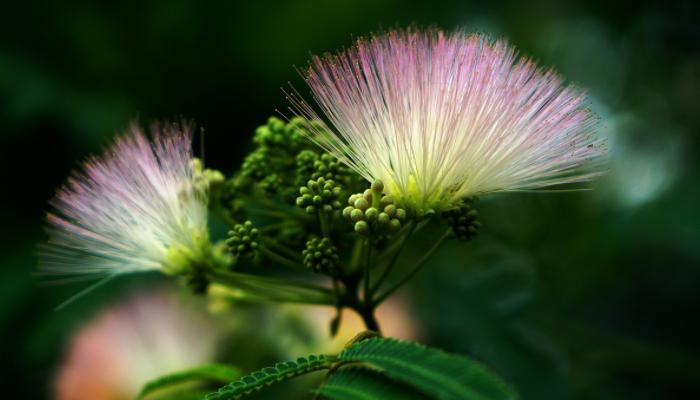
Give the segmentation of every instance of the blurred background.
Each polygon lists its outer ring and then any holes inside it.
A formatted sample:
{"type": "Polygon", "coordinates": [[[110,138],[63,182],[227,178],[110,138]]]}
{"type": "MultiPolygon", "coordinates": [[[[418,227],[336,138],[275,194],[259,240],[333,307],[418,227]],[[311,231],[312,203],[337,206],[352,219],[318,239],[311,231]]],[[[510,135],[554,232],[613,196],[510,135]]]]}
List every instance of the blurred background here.
{"type": "MultiPolygon", "coordinates": [[[[555,69],[590,92],[610,152],[609,173],[584,192],[503,194],[482,198],[478,204],[484,229],[478,238],[467,245],[450,245],[403,292],[402,312],[411,325],[402,332],[434,346],[479,357],[514,385],[525,399],[700,399],[700,82],[700,17],[696,1],[616,3],[599,1],[547,2],[499,1],[495,2],[378,0],[214,2],[165,1],[79,2],[13,2],[0,12],[0,149],[3,181],[0,265],[0,334],[3,345],[0,380],[21,399],[55,398],[57,375],[75,347],[75,335],[108,308],[134,293],[150,293],[168,282],[157,276],[122,277],[59,312],[53,308],[87,284],[45,286],[35,276],[37,245],[46,240],[41,228],[49,199],[82,159],[103,149],[134,117],[145,123],[155,118],[189,117],[206,129],[206,161],[209,166],[232,173],[250,148],[253,129],[286,105],[280,87],[292,82],[298,89],[304,87],[294,67],[304,66],[309,54],[337,50],[352,43],[352,38],[383,28],[412,23],[485,32],[508,39],[526,54],[555,69]]],[[[306,329],[275,329],[271,339],[255,334],[261,315],[246,309],[235,313],[236,323],[254,332],[228,349],[244,368],[262,367],[261,362],[305,351],[288,343],[309,345],[326,334],[326,322],[306,316],[306,329]],[[254,339],[264,355],[249,350],[254,339]]]]}

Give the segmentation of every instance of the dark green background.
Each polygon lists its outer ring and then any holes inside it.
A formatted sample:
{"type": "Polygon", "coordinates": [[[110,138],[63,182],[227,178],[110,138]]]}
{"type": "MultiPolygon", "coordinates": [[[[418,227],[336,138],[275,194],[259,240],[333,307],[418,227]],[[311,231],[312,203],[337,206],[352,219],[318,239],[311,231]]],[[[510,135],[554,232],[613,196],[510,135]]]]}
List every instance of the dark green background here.
{"type": "Polygon", "coordinates": [[[81,159],[102,149],[132,119],[191,117],[206,129],[206,163],[230,173],[249,147],[252,130],[286,104],[279,88],[290,81],[303,88],[294,66],[304,66],[308,55],[351,45],[351,38],[382,28],[414,23],[452,28],[460,26],[509,38],[519,49],[589,90],[610,148],[609,173],[588,192],[495,195],[481,200],[483,235],[467,246],[450,246],[413,282],[413,307],[432,345],[478,356],[515,385],[525,399],[700,399],[700,206],[698,135],[700,107],[700,32],[695,1],[614,3],[598,1],[556,2],[465,2],[347,1],[232,2],[176,1],[68,2],[5,4],[0,8],[0,153],[2,157],[3,206],[0,278],[1,376],[3,391],[16,391],[16,398],[45,398],[66,337],[104,303],[129,287],[148,284],[144,277],[124,279],[58,313],[52,309],[82,285],[49,287],[36,284],[36,245],[45,240],[41,229],[49,198],[81,159]]]}

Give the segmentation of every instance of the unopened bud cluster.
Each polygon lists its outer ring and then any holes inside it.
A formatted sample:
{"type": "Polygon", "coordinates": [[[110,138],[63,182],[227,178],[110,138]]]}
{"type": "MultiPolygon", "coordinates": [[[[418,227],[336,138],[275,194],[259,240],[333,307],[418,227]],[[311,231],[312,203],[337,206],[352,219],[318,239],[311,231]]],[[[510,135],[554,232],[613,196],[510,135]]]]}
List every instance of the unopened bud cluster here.
{"type": "Polygon", "coordinates": [[[319,178],[315,180],[309,180],[306,185],[299,189],[300,196],[296,198],[296,202],[297,206],[304,208],[308,214],[314,214],[318,209],[326,212],[341,208],[341,203],[337,200],[342,189],[332,180],[327,180],[324,178],[319,178]]]}
{"type": "Polygon", "coordinates": [[[303,135],[303,126],[304,122],[298,117],[293,118],[288,124],[276,117],[270,117],[265,125],[261,126],[256,129],[253,141],[259,145],[265,147],[283,147],[291,149],[302,146],[304,142],[303,135]]]}
{"type": "Polygon", "coordinates": [[[336,183],[345,182],[352,172],[333,156],[329,154],[319,154],[312,150],[303,150],[297,154],[295,161],[297,174],[302,183],[310,179],[314,179],[322,178],[335,181],[336,183]]]}
{"type": "Polygon", "coordinates": [[[269,166],[269,160],[271,156],[267,148],[259,148],[247,156],[242,163],[241,173],[244,177],[252,179],[262,179],[268,174],[269,166]]]}
{"type": "Polygon", "coordinates": [[[458,208],[444,212],[442,215],[445,220],[451,227],[454,235],[461,240],[470,240],[477,234],[481,223],[478,220],[478,213],[469,202],[461,202],[458,208]]]}
{"type": "Polygon", "coordinates": [[[242,224],[236,224],[230,232],[229,230],[229,237],[226,241],[227,246],[235,256],[249,256],[253,254],[258,247],[257,239],[259,235],[258,229],[253,227],[252,221],[247,221],[242,224]]]}
{"type": "Polygon", "coordinates": [[[337,159],[331,155],[323,153],[314,163],[314,171],[312,178],[322,178],[340,181],[346,177],[349,173],[348,169],[337,159]]]}
{"type": "Polygon", "coordinates": [[[333,273],[335,270],[339,262],[338,250],[328,238],[313,238],[306,242],[306,249],[302,251],[304,265],[308,268],[316,272],[333,273]]]}
{"type": "Polygon", "coordinates": [[[353,222],[355,231],[359,234],[368,234],[372,232],[395,231],[401,228],[402,223],[406,218],[407,215],[405,210],[397,207],[390,196],[382,195],[384,187],[383,183],[377,179],[370,188],[361,193],[351,195],[348,200],[348,205],[342,212],[343,216],[353,222]]]}

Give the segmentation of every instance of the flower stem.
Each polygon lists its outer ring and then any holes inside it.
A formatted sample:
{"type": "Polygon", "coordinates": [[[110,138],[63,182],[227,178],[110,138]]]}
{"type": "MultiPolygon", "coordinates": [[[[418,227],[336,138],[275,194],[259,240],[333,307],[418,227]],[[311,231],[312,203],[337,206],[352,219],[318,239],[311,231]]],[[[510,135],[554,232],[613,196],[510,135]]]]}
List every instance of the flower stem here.
{"type": "Polygon", "coordinates": [[[389,275],[396,263],[406,244],[413,233],[415,229],[416,225],[413,221],[409,222],[410,226],[407,233],[401,237],[401,241],[398,248],[394,253],[392,258],[390,262],[384,270],[379,278],[375,284],[371,287],[370,293],[373,294],[380,288],[382,284],[389,275]]]}
{"type": "Polygon", "coordinates": [[[261,245],[257,248],[261,251],[260,252],[270,259],[280,264],[288,267],[295,270],[300,271],[306,271],[306,268],[302,265],[271,250],[266,247],[261,245]]]}
{"type": "Polygon", "coordinates": [[[307,304],[321,304],[332,305],[336,303],[335,297],[332,291],[323,287],[303,282],[298,282],[284,279],[232,272],[215,269],[211,269],[205,272],[208,281],[218,283],[228,287],[240,290],[248,297],[263,300],[281,302],[287,302],[307,304]]]}
{"type": "Polygon", "coordinates": [[[362,318],[367,330],[373,331],[381,334],[381,329],[374,315],[374,309],[372,306],[371,308],[367,308],[361,311],[358,311],[362,318]]]}
{"type": "Polygon", "coordinates": [[[318,209],[318,216],[321,229],[322,235],[327,238],[330,238],[330,232],[327,219],[325,213],[322,209],[318,209]]]}
{"type": "Polygon", "coordinates": [[[368,236],[364,241],[364,254],[365,258],[364,263],[364,299],[366,304],[371,304],[370,279],[371,251],[370,239],[368,236]]]}
{"type": "Polygon", "coordinates": [[[451,236],[451,228],[446,231],[420,259],[416,263],[407,274],[402,277],[397,283],[376,299],[375,304],[378,305],[402,286],[414,276],[425,264],[428,260],[439,248],[443,244],[445,240],[451,236]]]}

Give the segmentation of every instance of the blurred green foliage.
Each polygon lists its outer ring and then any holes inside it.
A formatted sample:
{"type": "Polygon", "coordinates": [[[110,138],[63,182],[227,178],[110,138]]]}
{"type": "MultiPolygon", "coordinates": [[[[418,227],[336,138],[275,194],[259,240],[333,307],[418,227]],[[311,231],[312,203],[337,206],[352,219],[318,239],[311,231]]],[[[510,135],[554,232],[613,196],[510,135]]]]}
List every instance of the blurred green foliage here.
{"type": "Polygon", "coordinates": [[[0,17],[0,144],[4,184],[0,280],[0,333],[3,346],[2,380],[14,390],[16,398],[50,398],[52,378],[68,337],[102,306],[135,287],[148,288],[157,277],[122,278],[58,313],[52,309],[86,284],[42,286],[34,275],[37,244],[45,240],[41,228],[49,199],[81,158],[99,150],[134,117],[146,122],[154,118],[191,117],[206,129],[206,163],[227,172],[235,170],[250,147],[253,129],[286,105],[279,88],[289,81],[298,89],[304,86],[293,66],[304,66],[309,54],[347,47],[354,37],[382,28],[413,23],[465,28],[507,37],[526,54],[557,70],[590,92],[610,148],[609,172],[586,192],[498,194],[477,202],[483,226],[480,235],[466,246],[452,245],[414,280],[411,303],[431,345],[478,356],[511,382],[528,399],[700,398],[700,186],[699,130],[700,126],[700,15],[695,1],[615,3],[592,1],[557,2],[381,1],[196,2],[174,1],[74,2],[24,2],[4,5],[0,17]]]}

